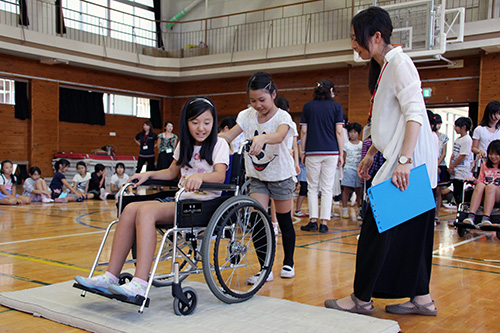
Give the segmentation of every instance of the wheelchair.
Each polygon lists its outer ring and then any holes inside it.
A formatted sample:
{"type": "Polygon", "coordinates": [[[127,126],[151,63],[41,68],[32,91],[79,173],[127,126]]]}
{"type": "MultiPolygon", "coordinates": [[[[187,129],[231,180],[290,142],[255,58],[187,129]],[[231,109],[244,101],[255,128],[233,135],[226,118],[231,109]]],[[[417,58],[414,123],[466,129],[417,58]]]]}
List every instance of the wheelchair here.
{"type": "MultiPolygon", "coordinates": [[[[143,313],[145,307],[149,307],[150,300],[149,295],[151,288],[170,286],[173,298],[173,308],[176,315],[188,315],[194,312],[197,302],[197,294],[193,288],[180,286],[190,274],[203,274],[209,289],[221,301],[227,303],[236,303],[248,300],[262,287],[272,270],[276,246],[274,231],[269,215],[257,200],[241,193],[245,180],[243,164],[243,150],[246,145],[242,145],[239,152],[233,155],[229,172],[229,184],[216,184],[204,183],[199,190],[218,190],[225,192],[223,196],[207,201],[202,201],[189,199],[181,200],[183,188],[175,192],[175,220],[173,225],[157,225],[156,229],[161,238],[153,263],[144,297],[137,295],[133,297],[109,294],[75,283],[73,287],[83,290],[82,297],[88,292],[140,306],[139,313],[143,313]],[[249,286],[247,279],[261,272],[255,284],[249,286]]],[[[150,200],[157,195],[139,196],[124,196],[128,187],[134,184],[128,184],[119,191],[117,196],[118,215],[127,203],[139,200],[150,200]]],[[[89,275],[91,278],[98,267],[105,266],[109,263],[99,261],[109,234],[119,219],[110,222],[105,232],[89,275]]],[[[166,186],[173,185],[172,183],[149,180],[141,185],[166,186]]],[[[120,285],[129,281],[134,277],[129,273],[122,273],[119,277],[120,285]]],[[[135,263],[135,251],[132,247],[132,259],[125,263],[135,263]]],[[[163,196],[172,192],[161,192],[163,196]]]]}
{"type": "Polygon", "coordinates": [[[497,203],[494,208],[490,217],[490,220],[493,225],[487,226],[481,226],[477,225],[482,221],[482,211],[483,207],[481,205],[478,211],[475,216],[474,224],[473,225],[463,222],[465,218],[467,218],[469,214],[470,206],[470,202],[474,188],[472,184],[468,182],[465,182],[462,195],[462,202],[458,204],[457,210],[457,214],[454,222],[457,232],[460,237],[464,237],[466,233],[471,230],[480,230],[490,232],[495,232],[498,239],[500,239],[500,211],[497,203]]]}

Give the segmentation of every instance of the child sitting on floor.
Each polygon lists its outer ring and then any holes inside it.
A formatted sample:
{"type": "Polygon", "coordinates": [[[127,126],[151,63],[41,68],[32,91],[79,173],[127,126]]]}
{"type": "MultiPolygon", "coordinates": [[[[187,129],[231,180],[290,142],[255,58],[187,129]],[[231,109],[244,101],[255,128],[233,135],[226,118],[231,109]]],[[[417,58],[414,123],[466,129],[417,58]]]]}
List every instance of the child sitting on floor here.
{"type": "Polygon", "coordinates": [[[26,179],[23,186],[24,188],[23,196],[29,197],[32,202],[38,202],[49,203],[55,201],[51,197],[51,192],[48,187],[45,181],[41,176],[41,170],[36,166],[34,166],[29,169],[29,173],[30,177],[26,179]]]}

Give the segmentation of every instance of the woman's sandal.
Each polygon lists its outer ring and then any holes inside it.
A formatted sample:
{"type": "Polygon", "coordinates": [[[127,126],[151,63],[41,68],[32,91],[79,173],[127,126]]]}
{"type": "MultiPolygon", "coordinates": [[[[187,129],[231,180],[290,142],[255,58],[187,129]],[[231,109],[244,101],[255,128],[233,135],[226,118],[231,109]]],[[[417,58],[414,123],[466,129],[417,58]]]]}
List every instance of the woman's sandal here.
{"type": "Polygon", "coordinates": [[[430,316],[436,316],[438,311],[436,307],[432,310],[428,309],[429,306],[434,305],[435,302],[433,301],[426,304],[421,304],[417,303],[414,299],[410,299],[410,301],[415,307],[406,307],[401,304],[387,305],[385,309],[387,313],[400,314],[416,314],[430,316]]]}
{"type": "Polygon", "coordinates": [[[374,310],[373,301],[370,301],[369,303],[362,305],[360,305],[358,300],[353,293],[351,296],[352,301],[355,303],[355,306],[349,309],[347,309],[343,308],[338,305],[338,299],[331,299],[325,300],[324,305],[327,308],[329,308],[347,312],[354,313],[370,315],[373,314],[374,310]]]}

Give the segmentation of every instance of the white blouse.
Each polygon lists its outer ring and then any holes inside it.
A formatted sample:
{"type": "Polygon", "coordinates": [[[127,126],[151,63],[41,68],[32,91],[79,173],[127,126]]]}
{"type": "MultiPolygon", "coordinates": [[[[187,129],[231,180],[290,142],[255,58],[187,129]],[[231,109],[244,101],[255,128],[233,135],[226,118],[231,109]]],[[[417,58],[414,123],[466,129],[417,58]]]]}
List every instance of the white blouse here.
{"type": "Polygon", "coordinates": [[[433,136],[424,103],[419,75],[410,57],[402,52],[401,47],[396,47],[385,55],[386,68],[382,74],[374,99],[372,116],[371,133],[373,144],[383,155],[386,161],[374,178],[373,185],[377,184],[391,178],[394,171],[397,166],[404,139],[407,121],[415,121],[421,125],[417,142],[412,158],[412,168],[426,163],[432,188],[437,186],[437,153],[433,136]]]}

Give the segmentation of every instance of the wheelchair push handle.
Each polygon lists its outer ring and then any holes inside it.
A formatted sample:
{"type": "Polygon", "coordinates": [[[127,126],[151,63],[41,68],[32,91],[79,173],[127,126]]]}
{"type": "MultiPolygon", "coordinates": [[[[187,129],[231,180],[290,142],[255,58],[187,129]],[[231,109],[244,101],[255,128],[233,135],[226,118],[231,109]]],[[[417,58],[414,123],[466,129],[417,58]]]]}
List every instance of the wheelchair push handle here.
{"type": "MultiPolygon", "coordinates": [[[[245,140],[240,147],[239,152],[241,154],[243,150],[248,153],[252,145],[253,141],[251,140],[245,140]]],[[[261,159],[264,157],[264,153],[262,150],[260,153],[256,155],[256,158],[260,160],[261,159]]]]}

